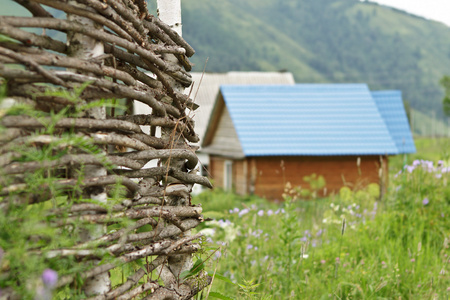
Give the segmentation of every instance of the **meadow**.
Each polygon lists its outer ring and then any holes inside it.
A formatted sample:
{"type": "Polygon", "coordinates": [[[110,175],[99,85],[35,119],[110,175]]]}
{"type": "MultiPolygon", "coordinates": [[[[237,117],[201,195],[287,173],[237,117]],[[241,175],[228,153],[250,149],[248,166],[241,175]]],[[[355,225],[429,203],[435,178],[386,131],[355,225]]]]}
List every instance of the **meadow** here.
{"type": "Polygon", "coordinates": [[[211,219],[200,229],[207,237],[205,244],[207,251],[201,255],[201,259],[206,261],[205,268],[215,277],[211,289],[203,293],[203,298],[217,299],[448,299],[450,295],[450,204],[448,139],[421,139],[416,141],[418,151],[415,155],[392,157],[389,190],[383,199],[379,199],[378,185],[370,185],[363,190],[354,191],[344,188],[336,195],[323,199],[301,200],[299,188],[287,185],[283,203],[277,204],[252,196],[243,197],[217,190],[204,192],[192,200],[197,203],[202,203],[205,215],[211,219]]]}

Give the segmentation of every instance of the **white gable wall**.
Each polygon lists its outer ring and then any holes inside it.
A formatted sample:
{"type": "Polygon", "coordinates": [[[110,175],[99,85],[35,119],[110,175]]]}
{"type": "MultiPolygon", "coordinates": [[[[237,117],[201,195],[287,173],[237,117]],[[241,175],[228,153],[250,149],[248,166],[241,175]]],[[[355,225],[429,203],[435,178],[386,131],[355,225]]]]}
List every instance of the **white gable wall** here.
{"type": "Polygon", "coordinates": [[[212,141],[208,146],[208,147],[204,149],[206,153],[213,153],[216,155],[220,155],[228,157],[237,158],[243,158],[244,154],[236,131],[229,113],[227,108],[225,107],[220,118],[217,128],[212,141]]]}

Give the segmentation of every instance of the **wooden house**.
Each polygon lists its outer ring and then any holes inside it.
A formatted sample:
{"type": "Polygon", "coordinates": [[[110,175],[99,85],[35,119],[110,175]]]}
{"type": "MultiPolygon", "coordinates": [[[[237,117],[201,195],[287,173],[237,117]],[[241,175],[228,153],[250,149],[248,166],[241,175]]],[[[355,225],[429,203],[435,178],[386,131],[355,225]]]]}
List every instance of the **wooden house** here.
{"type": "MultiPolygon", "coordinates": [[[[192,91],[186,91],[194,101],[199,106],[191,116],[195,123],[195,131],[199,136],[202,142],[209,118],[221,85],[230,85],[228,84],[238,85],[295,85],[293,74],[289,72],[237,72],[215,73],[191,72],[193,83],[192,91]]],[[[198,168],[205,177],[208,173],[209,163],[209,155],[200,151],[197,154],[200,164],[198,168]]],[[[151,114],[151,110],[148,105],[143,104],[135,100],[134,107],[134,114],[151,114]]],[[[194,185],[194,193],[200,192],[204,188],[199,185],[194,185]]],[[[145,133],[149,133],[149,126],[141,126],[145,133]]],[[[154,166],[149,164],[147,167],[154,166]]]]}
{"type": "MultiPolygon", "coordinates": [[[[194,84],[194,88],[191,94],[194,102],[200,106],[195,112],[193,118],[195,122],[195,128],[196,132],[199,136],[201,141],[203,140],[212,110],[221,85],[294,85],[295,83],[292,73],[286,72],[238,72],[216,73],[204,73],[194,72],[191,73],[194,84]]],[[[202,175],[208,175],[209,161],[209,155],[200,150],[197,155],[201,164],[202,175]]]]}
{"type": "Polygon", "coordinates": [[[388,155],[416,152],[403,104],[400,91],[371,92],[365,84],[296,84],[298,85],[252,86],[222,85],[217,98],[204,136],[202,152],[210,154],[209,172],[216,187],[233,190],[239,194],[254,194],[271,199],[281,199],[285,184],[289,181],[292,186],[307,186],[302,178],[313,173],[324,176],[326,183],[323,194],[335,193],[343,186],[354,188],[363,187],[370,183],[379,183],[382,190],[386,188],[388,169],[388,155]]]}

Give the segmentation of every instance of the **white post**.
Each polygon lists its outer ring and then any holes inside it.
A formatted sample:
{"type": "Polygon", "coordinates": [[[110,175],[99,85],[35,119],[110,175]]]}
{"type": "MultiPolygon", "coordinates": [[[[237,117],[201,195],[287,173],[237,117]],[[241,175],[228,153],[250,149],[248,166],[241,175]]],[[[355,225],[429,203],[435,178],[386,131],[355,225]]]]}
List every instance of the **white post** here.
{"type": "MultiPolygon", "coordinates": [[[[168,25],[181,36],[182,34],[181,11],[181,0],[157,0],[158,15],[159,19],[168,25]]],[[[193,264],[191,254],[179,255],[170,256],[168,260],[168,267],[162,267],[161,277],[166,284],[174,284],[173,279],[178,278],[182,271],[191,269],[193,264]]],[[[171,78],[170,83],[175,91],[180,93],[184,92],[184,87],[171,78]]],[[[188,199],[183,199],[179,196],[178,199],[171,199],[172,205],[187,205],[188,199]]],[[[184,164],[183,161],[171,160],[170,165],[176,168],[182,168],[184,164]]],[[[174,148],[185,148],[185,142],[181,139],[177,139],[174,143],[174,148]]],[[[165,60],[178,63],[177,58],[171,54],[164,55],[165,60]]],[[[162,136],[166,136],[169,139],[173,132],[164,129],[162,129],[162,136]]],[[[191,187],[185,186],[184,188],[189,194],[191,187]]],[[[190,235],[190,231],[186,231],[184,235],[190,235]]]]}
{"type": "Polygon", "coordinates": [[[181,0],[158,0],[157,3],[158,11],[158,15],[161,20],[168,25],[181,36],[182,34],[181,11],[181,0]]]}
{"type": "MultiPolygon", "coordinates": [[[[67,38],[70,50],[70,55],[77,58],[90,59],[104,54],[104,47],[103,43],[79,33],[68,33],[67,38]]],[[[111,284],[108,272],[106,272],[89,279],[85,283],[83,290],[87,296],[104,294],[111,289],[111,284]]],[[[94,165],[86,165],[84,175],[87,178],[103,176],[107,176],[107,171],[105,168],[94,165]]],[[[107,195],[103,187],[99,187],[88,191],[89,197],[104,203],[107,201],[107,195]]],[[[89,240],[97,238],[101,236],[106,232],[106,228],[100,224],[96,231],[90,233],[84,230],[80,233],[83,240],[89,240]]],[[[75,15],[68,14],[68,20],[77,22],[94,27],[99,30],[102,30],[102,26],[98,25],[92,20],[75,15]]],[[[88,116],[97,119],[106,119],[106,111],[105,107],[97,107],[91,109],[87,112],[88,116]]],[[[81,4],[76,1],[71,0],[68,4],[81,7],[84,9],[95,11],[81,4]]]]}

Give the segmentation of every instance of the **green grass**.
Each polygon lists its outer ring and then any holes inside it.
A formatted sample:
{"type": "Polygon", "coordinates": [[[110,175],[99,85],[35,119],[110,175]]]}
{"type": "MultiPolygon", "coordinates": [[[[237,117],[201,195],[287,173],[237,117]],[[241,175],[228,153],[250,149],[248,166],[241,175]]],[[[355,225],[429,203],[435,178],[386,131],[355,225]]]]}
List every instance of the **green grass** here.
{"type": "Polygon", "coordinates": [[[443,146],[446,142],[426,139],[417,141],[419,153],[407,158],[407,168],[399,174],[399,169],[392,171],[389,192],[382,201],[376,201],[377,196],[374,187],[358,191],[342,190],[336,197],[311,201],[302,201],[296,198],[299,191],[289,187],[285,196],[286,203],[277,205],[256,197],[241,197],[221,191],[207,192],[196,197],[193,201],[201,201],[206,215],[216,220],[205,224],[204,232],[211,237],[210,252],[219,249],[208,261],[209,270],[226,277],[216,277],[210,290],[214,292],[210,298],[230,299],[447,299],[450,295],[450,252],[449,248],[450,232],[450,195],[448,166],[438,166],[437,161],[441,158],[443,146]],[[433,166],[426,158],[435,159],[433,166]],[[420,158],[424,161],[413,161],[420,158]]]}
{"type": "Polygon", "coordinates": [[[391,172],[395,172],[401,169],[404,164],[412,164],[416,160],[427,160],[437,162],[440,160],[446,161],[448,162],[450,158],[450,138],[436,138],[416,137],[414,140],[416,147],[416,153],[404,155],[400,155],[392,156],[389,159],[390,168],[391,172]]]}

